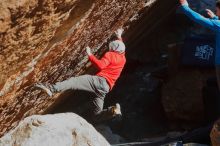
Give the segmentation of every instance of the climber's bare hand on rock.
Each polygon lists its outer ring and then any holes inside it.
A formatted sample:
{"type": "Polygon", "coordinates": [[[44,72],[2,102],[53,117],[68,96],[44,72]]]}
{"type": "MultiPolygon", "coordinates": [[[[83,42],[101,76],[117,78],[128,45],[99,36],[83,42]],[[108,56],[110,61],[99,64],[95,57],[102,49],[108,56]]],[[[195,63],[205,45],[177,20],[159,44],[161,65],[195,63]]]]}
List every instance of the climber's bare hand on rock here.
{"type": "Polygon", "coordinates": [[[188,3],[187,0],[179,0],[180,4],[183,5],[187,5],[188,7],[188,3]]]}
{"type": "Polygon", "coordinates": [[[122,38],[122,34],[124,30],[123,28],[119,28],[121,29],[117,29],[115,32],[115,36],[116,34],[117,38],[121,39],[122,38]]]}
{"type": "Polygon", "coordinates": [[[88,56],[92,55],[91,50],[91,49],[88,45],[86,48],[86,52],[88,56]]]}

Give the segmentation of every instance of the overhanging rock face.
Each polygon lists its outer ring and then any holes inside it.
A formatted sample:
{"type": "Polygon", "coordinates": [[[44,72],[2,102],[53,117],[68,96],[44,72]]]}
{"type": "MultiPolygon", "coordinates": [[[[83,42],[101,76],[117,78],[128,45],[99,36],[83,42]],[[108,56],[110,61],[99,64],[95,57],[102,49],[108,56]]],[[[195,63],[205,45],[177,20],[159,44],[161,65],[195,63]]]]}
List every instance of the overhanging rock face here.
{"type": "Polygon", "coordinates": [[[9,1],[3,0],[0,9],[2,15],[0,17],[0,70],[0,118],[0,135],[2,135],[7,131],[16,126],[18,122],[25,117],[31,115],[44,113],[54,102],[58,100],[59,94],[53,97],[49,97],[32,87],[33,83],[40,82],[49,83],[53,83],[67,79],[67,78],[85,73],[90,65],[85,53],[85,47],[89,46],[96,49],[91,50],[99,57],[105,51],[107,40],[112,36],[112,32],[118,28],[125,25],[129,27],[132,21],[139,19],[142,12],[147,12],[157,0],[113,0],[52,0],[20,0],[22,1],[13,0],[9,1]]]}

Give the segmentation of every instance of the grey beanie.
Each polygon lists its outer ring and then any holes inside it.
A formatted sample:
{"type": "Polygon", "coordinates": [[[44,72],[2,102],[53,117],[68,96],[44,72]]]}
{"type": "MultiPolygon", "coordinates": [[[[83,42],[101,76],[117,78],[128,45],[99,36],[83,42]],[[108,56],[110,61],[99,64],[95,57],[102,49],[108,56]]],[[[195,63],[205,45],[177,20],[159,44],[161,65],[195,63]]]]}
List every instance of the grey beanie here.
{"type": "Polygon", "coordinates": [[[113,51],[115,51],[121,53],[125,52],[125,44],[121,41],[120,40],[116,40],[109,43],[109,49],[113,51]]]}

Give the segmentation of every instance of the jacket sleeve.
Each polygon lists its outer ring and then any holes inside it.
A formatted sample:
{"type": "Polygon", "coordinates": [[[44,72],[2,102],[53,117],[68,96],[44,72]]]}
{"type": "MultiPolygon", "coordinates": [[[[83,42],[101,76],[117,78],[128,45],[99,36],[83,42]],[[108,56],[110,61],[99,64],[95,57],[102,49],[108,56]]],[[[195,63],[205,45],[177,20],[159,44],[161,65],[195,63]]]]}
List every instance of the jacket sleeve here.
{"type": "Polygon", "coordinates": [[[101,70],[106,67],[110,64],[110,58],[108,53],[106,53],[100,60],[95,57],[94,55],[90,55],[89,58],[89,59],[93,65],[94,65],[100,70],[101,70]]]}
{"type": "Polygon", "coordinates": [[[181,8],[182,12],[189,17],[189,18],[203,26],[204,26],[212,30],[216,31],[220,31],[220,21],[217,19],[216,18],[214,19],[205,18],[205,17],[194,11],[190,8],[189,9],[188,5],[182,5],[181,8]]]}
{"type": "Polygon", "coordinates": [[[121,38],[116,39],[123,42],[123,39],[121,38]]]}
{"type": "Polygon", "coordinates": [[[215,20],[219,20],[219,17],[215,15],[212,19],[215,20]]]}

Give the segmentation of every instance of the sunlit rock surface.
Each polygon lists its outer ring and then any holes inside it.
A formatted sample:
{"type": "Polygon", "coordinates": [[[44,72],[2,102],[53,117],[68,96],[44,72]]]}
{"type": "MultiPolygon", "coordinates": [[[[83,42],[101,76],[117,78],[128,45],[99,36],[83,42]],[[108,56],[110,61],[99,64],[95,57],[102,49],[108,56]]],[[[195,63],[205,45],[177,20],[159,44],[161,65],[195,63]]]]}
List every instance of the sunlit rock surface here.
{"type": "Polygon", "coordinates": [[[22,121],[19,124],[16,128],[12,130],[0,139],[0,146],[57,146],[110,146],[110,145],[101,134],[97,132],[93,126],[88,123],[82,118],[75,114],[71,113],[63,113],[65,114],[47,115],[41,116],[37,115],[26,118],[22,121]]]}
{"type": "Polygon", "coordinates": [[[141,14],[152,7],[157,0],[127,0],[123,1],[119,0],[52,0],[9,0],[11,1],[3,0],[0,6],[1,15],[0,18],[0,71],[0,117],[0,135],[9,130],[17,125],[18,121],[29,115],[44,113],[55,101],[58,102],[58,95],[50,98],[40,91],[36,90],[32,87],[33,83],[42,82],[53,83],[67,79],[67,78],[85,73],[87,69],[90,65],[85,54],[85,47],[89,45],[94,53],[99,57],[105,50],[107,41],[112,35],[113,31],[120,27],[129,28],[131,23],[141,18],[141,14]]]}

